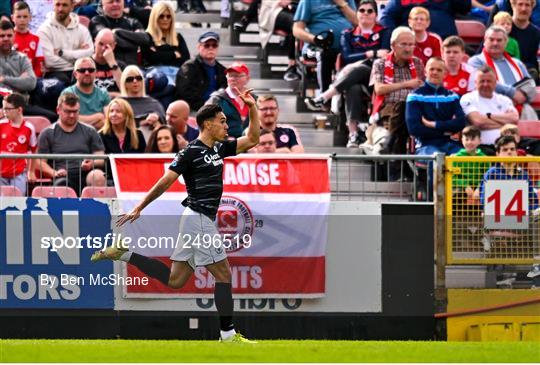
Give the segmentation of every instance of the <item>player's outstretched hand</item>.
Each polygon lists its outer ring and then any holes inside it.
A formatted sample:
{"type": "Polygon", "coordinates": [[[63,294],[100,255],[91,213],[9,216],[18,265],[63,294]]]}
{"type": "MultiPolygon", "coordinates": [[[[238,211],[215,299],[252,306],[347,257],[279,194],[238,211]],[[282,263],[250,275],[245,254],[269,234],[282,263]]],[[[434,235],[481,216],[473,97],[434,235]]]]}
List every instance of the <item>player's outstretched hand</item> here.
{"type": "Polygon", "coordinates": [[[248,89],[246,90],[242,93],[241,94],[237,87],[236,89],[235,87],[235,91],[245,104],[249,106],[250,108],[256,104],[256,102],[254,98],[251,94],[253,90],[254,89],[248,89]]]}
{"type": "Polygon", "coordinates": [[[140,211],[136,208],[134,208],[130,213],[124,214],[119,215],[119,218],[116,224],[117,227],[121,227],[123,225],[127,222],[133,223],[136,219],[138,219],[140,215],[140,211]]]}

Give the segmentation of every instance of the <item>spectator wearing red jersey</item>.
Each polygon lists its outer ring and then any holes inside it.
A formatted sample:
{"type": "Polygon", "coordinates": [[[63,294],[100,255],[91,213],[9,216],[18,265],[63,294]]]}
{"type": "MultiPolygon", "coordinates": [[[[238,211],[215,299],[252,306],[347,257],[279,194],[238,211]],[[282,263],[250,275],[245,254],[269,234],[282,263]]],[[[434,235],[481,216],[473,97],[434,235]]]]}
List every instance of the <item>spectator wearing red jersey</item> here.
{"type": "Polygon", "coordinates": [[[32,18],[29,6],[25,1],[17,1],[13,7],[13,11],[11,18],[14,24],[15,35],[14,38],[14,48],[23,53],[30,59],[36,77],[42,77],[42,70],[44,59],[39,37],[31,32],[29,26],[32,18]]]}
{"type": "MultiPolygon", "coordinates": [[[[14,93],[5,97],[2,102],[5,119],[0,120],[0,153],[16,153],[20,154],[33,153],[36,151],[37,143],[36,135],[33,125],[23,120],[23,108],[25,105],[25,97],[18,93],[14,93]]],[[[0,159],[0,185],[10,185],[15,186],[24,194],[26,194],[26,186],[28,180],[32,181],[35,180],[35,160],[31,158],[30,167],[27,172],[26,159],[0,159]]]]}
{"type": "Polygon", "coordinates": [[[445,63],[447,71],[444,81],[444,88],[451,90],[461,97],[468,92],[473,90],[472,84],[469,84],[470,74],[470,70],[466,63],[462,63],[465,55],[465,43],[459,36],[450,36],[443,41],[443,55],[442,57],[445,63]]]}
{"type": "Polygon", "coordinates": [[[414,52],[414,56],[422,60],[422,64],[426,65],[428,59],[432,57],[441,57],[441,39],[437,34],[426,31],[430,25],[430,14],[427,9],[419,6],[412,9],[409,15],[408,23],[410,28],[414,31],[415,34],[416,44],[414,52]]]}

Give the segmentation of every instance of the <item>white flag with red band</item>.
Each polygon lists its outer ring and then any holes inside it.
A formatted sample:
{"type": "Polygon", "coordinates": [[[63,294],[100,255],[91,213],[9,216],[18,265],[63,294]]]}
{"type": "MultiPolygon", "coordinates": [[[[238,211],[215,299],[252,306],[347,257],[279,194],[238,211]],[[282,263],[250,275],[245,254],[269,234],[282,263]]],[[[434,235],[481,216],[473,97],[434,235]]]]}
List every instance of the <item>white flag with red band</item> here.
{"type": "MultiPolygon", "coordinates": [[[[224,190],[216,220],[221,237],[198,243],[210,245],[219,242],[226,244],[232,275],[233,294],[237,297],[286,297],[311,298],[325,296],[325,253],[328,236],[327,228],[330,199],[330,158],[326,155],[247,155],[225,159],[223,176],[224,190]]],[[[123,234],[133,238],[131,245],[133,251],[159,259],[168,265],[175,245],[185,243],[179,230],[180,217],[184,208],[180,203],[187,195],[182,177],[158,199],[147,207],[138,221],[125,227],[123,234]]],[[[121,210],[128,211],[143,197],[163,174],[172,160],[172,155],[124,155],[111,155],[111,164],[121,210]]],[[[211,297],[213,293],[213,278],[204,267],[199,267],[185,286],[178,290],[171,289],[152,279],[147,286],[129,286],[123,289],[126,297],[156,298],[171,297],[211,297]]],[[[144,276],[134,266],[127,265],[127,276],[144,276]]]]}

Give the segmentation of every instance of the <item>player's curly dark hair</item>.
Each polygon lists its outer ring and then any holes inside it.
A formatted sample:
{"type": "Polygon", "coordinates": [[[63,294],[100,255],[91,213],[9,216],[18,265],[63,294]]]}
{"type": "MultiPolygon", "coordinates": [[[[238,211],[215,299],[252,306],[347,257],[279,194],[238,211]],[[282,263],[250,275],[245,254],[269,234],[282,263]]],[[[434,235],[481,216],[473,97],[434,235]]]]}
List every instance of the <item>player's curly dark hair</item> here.
{"type": "Polygon", "coordinates": [[[217,114],[223,111],[221,107],[219,105],[215,104],[206,104],[201,107],[198,111],[196,115],[196,120],[200,131],[204,130],[204,122],[208,120],[211,120],[215,118],[217,114]]]}

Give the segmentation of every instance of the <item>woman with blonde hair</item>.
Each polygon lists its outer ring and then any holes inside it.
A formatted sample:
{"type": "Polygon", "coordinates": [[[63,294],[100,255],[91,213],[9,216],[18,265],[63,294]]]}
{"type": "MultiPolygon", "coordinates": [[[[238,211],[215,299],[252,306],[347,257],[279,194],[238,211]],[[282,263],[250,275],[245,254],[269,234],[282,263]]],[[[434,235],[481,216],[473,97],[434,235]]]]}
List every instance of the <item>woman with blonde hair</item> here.
{"type": "Polygon", "coordinates": [[[121,97],[127,101],[133,110],[135,119],[135,123],[137,127],[142,126],[146,127],[141,129],[145,137],[149,135],[154,128],[160,123],[165,123],[165,112],[163,107],[160,102],[146,94],[145,81],[143,73],[136,65],[129,65],[124,70],[121,76],[120,85],[121,97]]]}
{"type": "MultiPolygon", "coordinates": [[[[129,103],[125,100],[121,98],[114,98],[108,105],[106,112],[104,125],[98,132],[101,139],[105,147],[105,154],[118,153],[141,153],[145,151],[146,145],[142,132],[137,129],[135,125],[134,113],[129,103]]],[[[107,162],[106,176],[107,174],[108,184],[112,185],[112,178],[110,162],[107,162]]]]}
{"type": "Polygon", "coordinates": [[[106,112],[104,126],[98,131],[105,147],[105,153],[140,153],[144,152],[146,145],[143,135],[137,128],[135,124],[134,112],[129,103],[125,100],[121,98],[115,98],[109,104],[106,112]]]}
{"type": "MultiPolygon", "coordinates": [[[[190,54],[185,41],[181,34],[177,33],[175,29],[175,14],[170,4],[164,1],[160,1],[155,4],[151,11],[148,25],[146,32],[150,35],[152,43],[142,48],[143,60],[145,67],[152,66],[171,66],[176,68],[173,77],[173,83],[176,76],[176,73],[183,63],[190,59],[190,54]]],[[[169,76],[165,69],[160,67],[160,71],[165,73],[169,76]]]]}

